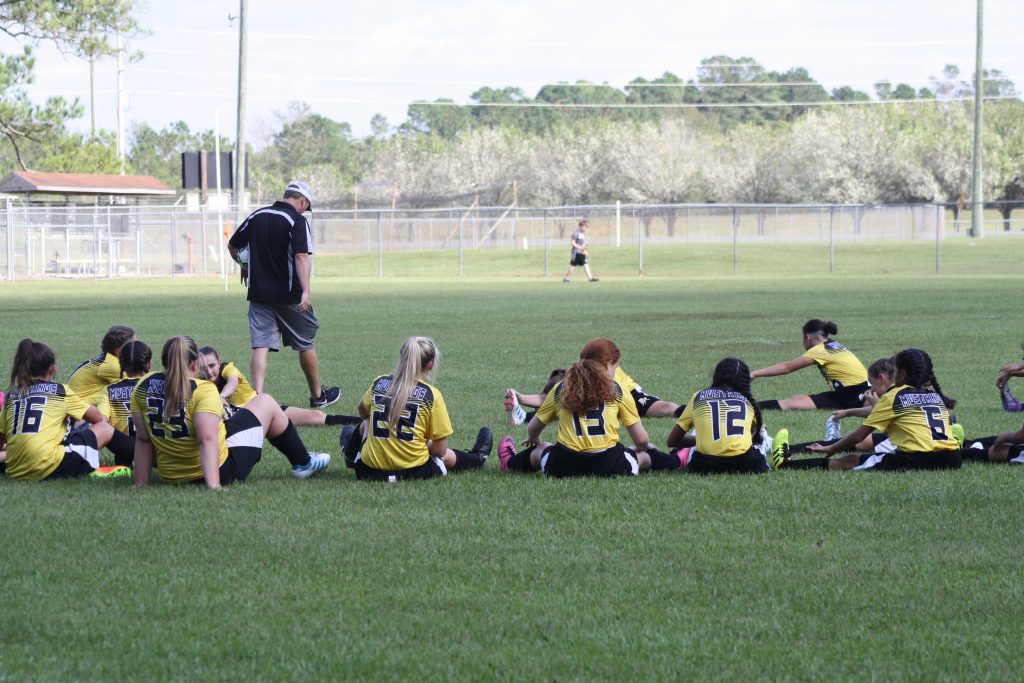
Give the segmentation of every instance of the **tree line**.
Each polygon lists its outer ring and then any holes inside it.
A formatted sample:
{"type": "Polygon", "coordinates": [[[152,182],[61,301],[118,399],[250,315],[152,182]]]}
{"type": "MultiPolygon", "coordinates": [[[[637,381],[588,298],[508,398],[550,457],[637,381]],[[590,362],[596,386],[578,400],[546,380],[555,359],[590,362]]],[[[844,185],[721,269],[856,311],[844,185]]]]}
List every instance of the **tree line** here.
{"type": "MultiPolygon", "coordinates": [[[[924,88],[886,82],[875,84],[873,96],[845,85],[828,91],[802,67],[769,72],[753,58],[718,55],[702,60],[688,81],[668,72],[654,79],[637,78],[622,88],[585,82],[543,85],[532,98],[517,88],[480,87],[464,106],[445,99],[410,104],[405,121],[394,125],[375,115],[369,136],[356,138],[350,124],[317,114],[305,103],[289,103],[257,149],[249,150],[250,188],[264,198],[275,196],[290,178],[309,180],[323,205],[347,208],[482,205],[557,205],[613,202],[836,203],[963,202],[970,196],[974,87],[950,64],[924,88]]],[[[83,114],[82,103],[55,97],[42,106],[31,105],[22,87],[31,80],[32,56],[30,44],[23,53],[0,58],[0,131],[6,141],[0,153],[6,167],[53,171],[117,173],[112,132],[70,133],[68,124],[83,114]]],[[[86,59],[111,54],[111,33],[141,31],[132,16],[132,0],[35,0],[31,3],[0,1],[0,31],[31,41],[49,40],[86,59]]],[[[986,200],[1024,201],[1024,107],[1012,82],[995,70],[986,73],[983,95],[994,99],[986,104],[983,161],[986,200]]],[[[194,130],[179,120],[159,129],[136,121],[129,132],[128,172],[148,174],[180,186],[180,152],[214,148],[214,132],[194,130]]],[[[220,149],[232,149],[232,140],[222,136],[220,149]]]]}

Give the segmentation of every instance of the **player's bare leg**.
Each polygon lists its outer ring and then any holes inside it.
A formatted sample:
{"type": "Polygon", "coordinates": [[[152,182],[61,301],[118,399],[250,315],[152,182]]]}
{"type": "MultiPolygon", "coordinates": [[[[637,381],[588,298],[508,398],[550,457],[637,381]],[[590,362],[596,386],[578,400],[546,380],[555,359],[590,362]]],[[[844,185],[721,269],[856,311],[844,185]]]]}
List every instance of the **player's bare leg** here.
{"type": "Polygon", "coordinates": [[[264,385],[268,361],[269,349],[265,347],[252,349],[251,363],[250,365],[253,390],[258,394],[264,393],[264,385]]]}
{"type": "Polygon", "coordinates": [[[317,354],[315,349],[308,349],[299,352],[299,360],[301,368],[305,376],[311,397],[316,398],[320,396],[322,387],[319,376],[319,367],[317,354]]]}

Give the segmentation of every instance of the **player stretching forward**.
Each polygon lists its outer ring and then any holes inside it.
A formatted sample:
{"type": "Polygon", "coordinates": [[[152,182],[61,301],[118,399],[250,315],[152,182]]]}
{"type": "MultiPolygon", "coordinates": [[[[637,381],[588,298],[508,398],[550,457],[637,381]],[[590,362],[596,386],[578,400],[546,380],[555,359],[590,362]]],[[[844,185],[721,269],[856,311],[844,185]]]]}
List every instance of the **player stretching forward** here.
{"type": "Polygon", "coordinates": [[[796,395],[785,399],[760,401],[759,406],[762,410],[802,410],[851,408],[863,406],[862,394],[869,389],[867,371],[857,357],[840,343],[830,339],[830,335],[837,334],[838,328],[834,322],[811,319],[803,327],[803,345],[806,350],[804,354],[792,360],[751,371],[751,378],[784,375],[815,364],[830,386],[830,391],[813,395],[796,395]]]}
{"type": "Polygon", "coordinates": [[[121,371],[119,353],[122,346],[135,338],[135,332],[132,328],[121,325],[115,325],[108,330],[101,342],[101,349],[99,355],[84,362],[74,371],[68,381],[68,385],[82,400],[91,405],[98,405],[103,400],[104,390],[111,384],[121,379],[121,371]]]}

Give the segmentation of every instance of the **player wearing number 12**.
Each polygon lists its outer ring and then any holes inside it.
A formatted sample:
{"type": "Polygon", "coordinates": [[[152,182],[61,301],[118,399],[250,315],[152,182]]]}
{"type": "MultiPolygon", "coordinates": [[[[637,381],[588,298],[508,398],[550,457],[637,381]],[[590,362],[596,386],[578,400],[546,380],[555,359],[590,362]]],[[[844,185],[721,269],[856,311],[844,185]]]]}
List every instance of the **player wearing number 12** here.
{"type": "Polygon", "coordinates": [[[690,454],[686,471],[697,474],[730,473],[762,473],[769,470],[763,454],[756,446],[761,443],[761,414],[750,392],[750,372],[747,364],[736,358],[725,358],[718,363],[712,376],[712,386],[695,393],[688,402],[668,438],[669,447],[677,448],[692,445],[692,438],[685,435],[693,427],[696,432],[696,450],[690,454]]]}

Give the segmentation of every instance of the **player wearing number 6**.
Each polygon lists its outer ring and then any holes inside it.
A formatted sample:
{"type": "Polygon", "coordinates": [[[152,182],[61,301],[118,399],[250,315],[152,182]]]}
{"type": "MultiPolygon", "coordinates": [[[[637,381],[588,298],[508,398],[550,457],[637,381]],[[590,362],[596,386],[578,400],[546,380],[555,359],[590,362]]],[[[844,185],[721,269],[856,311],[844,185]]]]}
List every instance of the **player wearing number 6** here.
{"type": "Polygon", "coordinates": [[[67,386],[53,381],[57,368],[54,352],[45,344],[24,338],[18,345],[12,364],[11,383],[0,412],[0,450],[7,446],[6,474],[9,478],[30,481],[87,476],[99,466],[99,452],[110,440],[113,429],[95,406],[89,405],[67,386]],[[67,418],[83,420],[88,424],[65,435],[67,418]]]}
{"type": "Polygon", "coordinates": [[[953,433],[949,410],[956,402],[944,395],[934,374],[931,357],[921,349],[904,349],[894,357],[895,370],[894,385],[884,392],[861,426],[832,445],[810,444],[809,450],[829,454],[849,450],[877,429],[886,431],[895,448],[893,453],[852,454],[836,458],[821,458],[794,460],[783,459],[785,448],[776,437],[775,450],[777,465],[786,468],[805,468],[877,470],[956,469],[961,466],[960,446],[953,433]]]}
{"type": "Polygon", "coordinates": [[[668,437],[668,445],[679,450],[682,459],[686,459],[686,448],[694,446],[694,437],[685,436],[691,428],[695,428],[695,450],[690,452],[686,468],[688,472],[698,474],[729,473],[762,473],[770,470],[759,446],[762,442],[761,428],[762,424],[761,414],[750,390],[750,372],[747,364],[736,358],[725,358],[715,366],[711,386],[695,393],[690,399],[668,437]]]}

